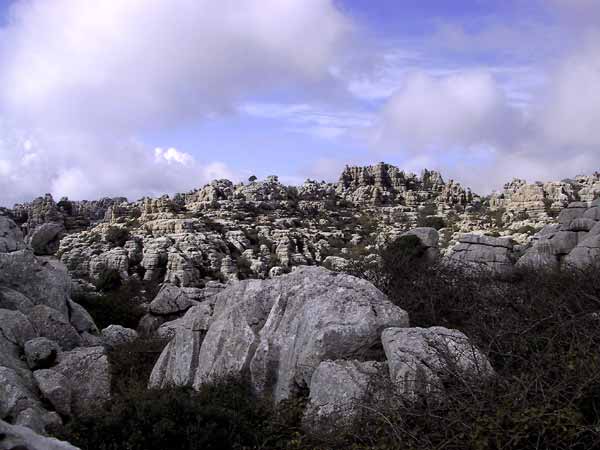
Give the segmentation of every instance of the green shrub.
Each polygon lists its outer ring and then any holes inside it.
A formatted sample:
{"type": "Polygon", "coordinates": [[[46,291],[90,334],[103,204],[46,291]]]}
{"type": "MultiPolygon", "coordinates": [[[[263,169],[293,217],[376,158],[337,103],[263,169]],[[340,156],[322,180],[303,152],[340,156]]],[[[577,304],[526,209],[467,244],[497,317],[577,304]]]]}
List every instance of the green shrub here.
{"type": "Polygon", "coordinates": [[[130,238],[129,232],[126,228],[114,226],[110,226],[105,235],[105,238],[107,242],[116,247],[123,247],[130,238]]]}
{"type": "Polygon", "coordinates": [[[97,279],[94,284],[96,288],[101,292],[108,292],[113,291],[121,287],[122,283],[121,275],[118,270],[114,269],[104,269],[99,275],[97,279]]]}
{"type": "Polygon", "coordinates": [[[421,216],[417,218],[417,227],[429,227],[434,229],[439,230],[446,227],[446,223],[443,217],[435,216],[425,216],[423,217],[421,216]]]}

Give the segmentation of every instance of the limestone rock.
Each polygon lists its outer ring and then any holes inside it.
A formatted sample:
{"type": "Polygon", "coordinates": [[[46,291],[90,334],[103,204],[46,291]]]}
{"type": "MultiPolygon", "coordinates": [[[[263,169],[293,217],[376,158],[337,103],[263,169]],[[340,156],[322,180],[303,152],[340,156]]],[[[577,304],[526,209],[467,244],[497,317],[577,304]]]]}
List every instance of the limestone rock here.
{"type": "Polygon", "coordinates": [[[45,337],[39,337],[27,341],[24,346],[24,351],[28,366],[33,370],[47,368],[53,365],[60,350],[60,349],[57,343],[45,337]]]}
{"type": "Polygon", "coordinates": [[[478,378],[487,377],[493,374],[493,370],[486,356],[475,347],[464,334],[458,331],[441,327],[429,328],[389,328],[383,331],[381,339],[388,362],[391,379],[401,393],[409,397],[424,393],[437,393],[443,391],[443,381],[459,377],[465,378],[472,377],[478,378]]]}
{"type": "Polygon", "coordinates": [[[24,249],[25,245],[22,233],[18,226],[11,220],[7,217],[0,215],[0,253],[6,253],[24,249]]]}
{"type": "Polygon", "coordinates": [[[512,252],[513,248],[512,244],[508,239],[496,238],[487,236],[471,234],[467,234],[460,237],[458,245],[454,246],[449,257],[450,262],[462,264],[480,269],[490,269],[495,272],[501,274],[510,273],[514,267],[515,259],[512,252]]]}
{"type": "Polygon", "coordinates": [[[30,429],[26,427],[15,425],[11,425],[0,419],[0,448],[11,450],[80,450],[66,442],[51,438],[39,435],[30,429]]]}
{"type": "Polygon", "coordinates": [[[29,314],[29,319],[40,336],[45,337],[54,341],[64,350],[70,350],[80,345],[82,341],[80,336],[75,328],[71,325],[66,317],[58,311],[45,305],[36,305],[29,314]]]}
{"type": "Polygon", "coordinates": [[[60,240],[65,230],[63,224],[59,223],[44,223],[36,228],[28,237],[28,242],[36,255],[53,255],[58,251],[60,240]]]}
{"type": "Polygon", "coordinates": [[[61,415],[67,417],[71,416],[72,411],[71,406],[71,400],[72,394],[70,385],[68,379],[62,374],[51,369],[42,369],[34,372],[34,377],[42,395],[46,400],[50,402],[56,411],[61,415]]]}
{"type": "Polygon", "coordinates": [[[160,315],[167,315],[184,311],[191,307],[192,303],[184,291],[176,286],[166,283],[161,288],[158,294],[150,304],[150,310],[153,314],[160,315]]]}
{"type": "Polygon", "coordinates": [[[72,395],[71,407],[74,415],[80,416],[91,415],[106,402],[110,399],[110,393],[111,379],[108,359],[103,347],[90,347],[86,348],[79,348],[59,354],[58,364],[51,369],[64,376],[67,381],[67,385],[71,387],[72,395]]]}
{"type": "Polygon", "coordinates": [[[215,296],[215,309],[210,327],[198,352],[195,346],[198,340],[186,339],[176,345],[177,335],[161,356],[154,370],[151,385],[160,386],[178,384],[199,386],[206,381],[226,375],[249,370],[254,387],[260,392],[272,395],[275,401],[285,399],[301,386],[309,386],[312,374],[321,361],[328,359],[353,358],[367,353],[379,340],[379,335],[384,328],[391,326],[408,326],[408,318],[405,312],[392,304],[384,295],[369,283],[345,274],[332,272],[318,267],[303,267],[287,275],[267,280],[250,280],[234,283],[215,296]],[[186,364],[174,364],[176,358],[186,358],[186,364]]]}
{"type": "Polygon", "coordinates": [[[303,423],[311,429],[322,431],[331,431],[338,432],[345,427],[352,425],[352,421],[361,410],[362,405],[368,402],[366,398],[369,388],[377,379],[386,376],[387,368],[384,363],[370,361],[368,362],[337,360],[321,362],[313,374],[310,385],[310,393],[309,402],[305,411],[303,423]]]}
{"type": "Polygon", "coordinates": [[[131,329],[118,325],[111,325],[102,330],[102,341],[106,346],[111,347],[115,347],[133,342],[138,338],[138,334],[135,330],[131,329]]]}

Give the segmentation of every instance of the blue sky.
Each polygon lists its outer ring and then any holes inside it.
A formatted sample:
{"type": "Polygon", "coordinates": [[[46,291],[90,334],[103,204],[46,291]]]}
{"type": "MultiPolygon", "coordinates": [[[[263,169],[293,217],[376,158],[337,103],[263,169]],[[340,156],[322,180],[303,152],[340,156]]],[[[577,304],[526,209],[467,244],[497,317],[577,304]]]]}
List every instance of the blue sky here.
{"type": "Polygon", "coordinates": [[[416,173],[427,166],[486,194],[514,177],[548,180],[599,170],[600,133],[596,130],[600,114],[600,2],[593,0],[233,0],[106,0],[100,4],[75,0],[0,0],[0,204],[9,205],[47,192],[76,199],[120,195],[132,198],[193,189],[219,176],[242,181],[252,174],[262,177],[275,173],[288,183],[298,184],[308,177],[334,181],[345,164],[369,164],[384,160],[416,173]]]}

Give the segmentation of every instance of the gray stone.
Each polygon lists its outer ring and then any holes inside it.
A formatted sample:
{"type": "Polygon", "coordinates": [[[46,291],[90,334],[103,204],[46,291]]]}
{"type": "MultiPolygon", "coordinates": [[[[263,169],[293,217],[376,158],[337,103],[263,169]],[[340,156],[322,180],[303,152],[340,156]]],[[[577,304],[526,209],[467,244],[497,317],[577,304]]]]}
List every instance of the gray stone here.
{"type": "Polygon", "coordinates": [[[12,220],[5,216],[0,215],[0,253],[8,253],[24,249],[25,245],[22,233],[18,226],[12,220]]]}
{"type": "Polygon", "coordinates": [[[351,426],[355,417],[362,410],[362,406],[368,403],[367,397],[369,388],[382,377],[388,378],[387,368],[384,363],[370,361],[366,362],[337,360],[321,362],[313,374],[311,380],[309,402],[305,411],[303,421],[305,425],[314,430],[339,432],[343,428],[351,426]]]}
{"type": "Polygon", "coordinates": [[[28,366],[33,370],[51,367],[54,363],[60,349],[57,343],[45,337],[39,337],[28,341],[25,343],[24,350],[28,366]]]}
{"type": "Polygon", "coordinates": [[[91,415],[106,402],[110,399],[110,392],[111,380],[109,362],[103,347],[90,347],[86,348],[77,348],[71,351],[60,353],[58,359],[58,364],[51,369],[64,376],[67,380],[67,385],[71,387],[72,395],[71,407],[74,415],[79,416],[91,415]]]}
{"type": "Polygon", "coordinates": [[[303,386],[309,387],[312,374],[321,361],[328,359],[355,358],[367,353],[378,342],[381,331],[388,326],[408,326],[408,316],[403,310],[393,305],[382,293],[369,283],[351,276],[316,267],[300,267],[291,274],[267,280],[247,280],[232,284],[216,296],[215,307],[212,322],[199,351],[196,355],[193,339],[178,345],[172,341],[162,354],[153,374],[151,386],[174,384],[193,385],[197,388],[206,381],[249,370],[254,388],[264,394],[270,394],[275,401],[283,400],[303,386]],[[168,361],[175,361],[183,352],[191,363],[181,366],[181,370],[174,364],[169,368],[168,361]]]}
{"type": "Polygon", "coordinates": [[[564,258],[564,262],[565,266],[569,266],[577,268],[583,268],[600,264],[600,234],[596,235],[592,235],[585,239],[564,258]]]}
{"type": "Polygon", "coordinates": [[[15,425],[11,425],[4,421],[0,420],[0,448],[8,450],[80,450],[66,442],[51,438],[39,435],[30,429],[26,427],[15,425]]]}
{"type": "Polygon", "coordinates": [[[412,235],[418,237],[421,242],[425,247],[430,248],[437,248],[439,241],[439,234],[437,230],[433,228],[427,227],[418,227],[410,230],[404,233],[403,236],[412,235]]]}
{"type": "Polygon", "coordinates": [[[155,298],[150,304],[150,310],[153,314],[162,315],[167,315],[184,311],[193,306],[190,300],[183,290],[178,287],[171,284],[164,284],[155,298]]]}
{"type": "Polygon", "coordinates": [[[589,218],[581,218],[575,219],[569,223],[568,228],[569,231],[580,232],[584,231],[589,232],[598,222],[589,218]]]}
{"type": "Polygon", "coordinates": [[[109,347],[115,347],[133,342],[138,338],[138,334],[135,330],[131,329],[118,325],[111,325],[106,328],[102,330],[102,340],[105,345],[109,347]]]}
{"type": "Polygon", "coordinates": [[[50,402],[56,411],[61,415],[65,417],[70,417],[72,412],[71,405],[71,400],[72,394],[68,379],[62,374],[51,369],[42,369],[34,372],[33,374],[43,398],[50,402]]]}
{"type": "Polygon", "coordinates": [[[579,202],[572,203],[566,208],[561,211],[557,219],[559,223],[564,224],[568,224],[575,219],[582,218],[587,208],[587,204],[579,202]]]}
{"type": "Polygon", "coordinates": [[[0,420],[9,417],[15,418],[23,411],[29,408],[40,409],[40,404],[33,390],[34,386],[26,380],[15,370],[5,367],[0,367],[0,420]]]}
{"type": "Polygon", "coordinates": [[[84,307],[77,303],[71,300],[68,300],[68,304],[70,312],[70,322],[73,327],[80,333],[87,332],[93,334],[97,334],[99,330],[98,329],[93,319],[84,307]]]}
{"type": "Polygon", "coordinates": [[[513,243],[508,239],[472,234],[467,234],[460,237],[458,244],[453,247],[448,259],[450,263],[462,265],[479,270],[491,270],[499,274],[506,274],[512,272],[514,265],[513,243]]]}
{"type": "Polygon", "coordinates": [[[35,304],[31,300],[24,295],[17,291],[6,287],[0,287],[0,309],[15,310],[19,311],[27,315],[31,310],[35,304]]]}
{"type": "Polygon", "coordinates": [[[67,318],[58,311],[45,305],[38,305],[34,307],[29,315],[29,319],[40,336],[48,338],[58,343],[63,350],[70,350],[81,344],[81,338],[77,331],[69,322],[67,318]]]}
{"type": "Polygon", "coordinates": [[[388,362],[391,379],[401,394],[410,397],[417,394],[430,393],[434,394],[443,392],[443,382],[452,379],[463,379],[489,377],[494,372],[486,356],[479,351],[464,334],[458,331],[441,327],[429,328],[389,328],[383,331],[381,339],[388,362]]]}
{"type": "Polygon", "coordinates": [[[28,242],[36,255],[51,255],[56,253],[59,247],[60,240],[65,230],[63,224],[57,223],[45,223],[36,228],[30,235],[28,238],[28,242]]]}

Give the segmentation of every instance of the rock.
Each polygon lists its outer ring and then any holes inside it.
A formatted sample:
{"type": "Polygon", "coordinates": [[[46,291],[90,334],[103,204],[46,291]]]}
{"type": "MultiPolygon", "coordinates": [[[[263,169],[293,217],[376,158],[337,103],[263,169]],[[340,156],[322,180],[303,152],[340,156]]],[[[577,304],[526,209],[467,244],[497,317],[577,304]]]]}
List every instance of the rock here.
{"type": "Polygon", "coordinates": [[[87,416],[91,415],[106,402],[110,399],[110,392],[111,380],[109,362],[103,347],[90,347],[88,348],[79,348],[59,354],[58,363],[52,370],[64,376],[67,381],[67,386],[71,386],[72,398],[71,406],[74,416],[87,416]]]}
{"type": "Polygon", "coordinates": [[[402,236],[411,235],[418,237],[422,244],[424,246],[428,248],[437,248],[439,241],[439,234],[437,230],[433,228],[425,227],[418,227],[410,230],[402,234],[404,235],[402,236]]]}
{"type": "Polygon", "coordinates": [[[150,387],[166,387],[170,384],[181,385],[192,385],[194,377],[194,373],[197,368],[198,363],[197,359],[204,336],[209,328],[211,319],[211,307],[207,304],[200,304],[189,309],[183,318],[167,323],[165,328],[158,332],[159,337],[171,338],[154,367],[149,382],[150,387]]]}
{"type": "Polygon", "coordinates": [[[514,265],[513,246],[509,239],[496,238],[482,235],[467,234],[459,237],[459,243],[453,247],[449,257],[450,263],[458,263],[478,269],[490,269],[495,272],[501,274],[506,274],[512,272],[514,265]]]}
{"type": "Polygon", "coordinates": [[[60,349],[57,343],[45,337],[39,337],[25,342],[24,351],[28,366],[33,370],[47,368],[51,367],[54,363],[60,349]]]}
{"type": "Polygon", "coordinates": [[[335,271],[343,271],[349,268],[350,264],[348,260],[344,258],[336,256],[327,256],[323,262],[323,264],[325,267],[335,271]]]}
{"type": "Polygon", "coordinates": [[[34,387],[32,382],[23,378],[17,371],[7,367],[0,367],[0,419],[12,418],[16,419],[21,412],[29,408],[40,409],[41,407],[37,398],[34,392],[34,387]]]}
{"type": "Polygon", "coordinates": [[[0,215],[0,253],[8,253],[24,249],[25,245],[21,231],[17,225],[11,220],[8,217],[0,215]]]}
{"type": "Polygon", "coordinates": [[[80,333],[89,332],[87,333],[97,334],[99,330],[90,314],[86,311],[84,307],[77,303],[72,301],[73,300],[68,300],[68,305],[70,312],[70,322],[73,327],[80,333]]]}
{"type": "Polygon", "coordinates": [[[65,417],[70,417],[72,413],[71,402],[72,393],[69,381],[65,376],[51,369],[42,369],[34,372],[34,376],[38,387],[44,398],[51,403],[55,410],[61,415],[65,417]]]}
{"type": "Polygon", "coordinates": [[[191,307],[192,304],[185,292],[176,286],[169,284],[164,284],[155,298],[150,304],[150,310],[153,314],[160,315],[167,315],[184,311],[191,307]]]}
{"type": "Polygon", "coordinates": [[[321,362],[313,374],[311,380],[309,402],[305,411],[303,421],[305,425],[316,431],[340,432],[343,428],[351,426],[356,415],[362,410],[362,406],[369,402],[367,400],[368,390],[378,378],[387,377],[387,366],[383,363],[370,361],[368,362],[337,360],[321,362]]]}
{"type": "Polygon", "coordinates": [[[15,425],[11,425],[4,421],[0,420],[0,448],[8,450],[80,450],[66,442],[51,438],[39,435],[30,429],[26,427],[15,425]]]}
{"type": "Polygon", "coordinates": [[[408,326],[408,318],[405,312],[392,304],[382,293],[369,283],[351,276],[316,267],[302,267],[290,274],[267,280],[250,280],[234,283],[215,296],[215,309],[210,327],[197,354],[194,345],[199,341],[190,339],[176,345],[173,340],[162,354],[153,372],[150,386],[164,386],[169,384],[192,385],[197,388],[206,381],[249,370],[254,387],[258,392],[271,395],[275,401],[283,400],[303,386],[309,387],[312,374],[321,361],[328,359],[352,358],[366,354],[378,343],[380,331],[389,326],[408,326]],[[167,363],[186,357],[186,364],[167,363]]]}
{"type": "Polygon", "coordinates": [[[391,379],[401,394],[408,397],[412,397],[418,394],[426,394],[443,392],[443,382],[456,378],[468,378],[479,379],[493,375],[493,370],[486,356],[473,346],[467,337],[460,331],[439,327],[429,328],[389,328],[383,331],[381,339],[388,362],[391,379]]]}
{"type": "Polygon", "coordinates": [[[29,319],[40,336],[45,337],[54,341],[64,350],[71,350],[81,344],[81,337],[77,331],[61,313],[54,309],[44,305],[38,305],[34,307],[29,315],[29,319]]]}
{"type": "Polygon", "coordinates": [[[106,328],[102,330],[102,341],[106,346],[111,347],[115,347],[133,342],[138,338],[138,334],[135,330],[131,329],[118,325],[111,325],[106,328]]]}
{"type": "Polygon", "coordinates": [[[15,310],[19,311],[25,314],[28,314],[34,306],[33,302],[28,298],[19,292],[9,288],[5,287],[0,287],[0,309],[15,310]]]}
{"type": "Polygon", "coordinates": [[[600,264],[600,234],[588,237],[579,244],[564,258],[564,265],[576,268],[583,268],[600,264]]]}
{"type": "Polygon", "coordinates": [[[587,203],[581,202],[574,202],[569,204],[567,208],[563,209],[560,213],[557,219],[559,223],[563,224],[567,224],[576,219],[582,218],[584,215],[587,208],[587,203]]]}
{"type": "Polygon", "coordinates": [[[516,263],[515,267],[519,269],[533,269],[556,270],[560,267],[559,261],[555,254],[555,250],[549,240],[545,239],[540,241],[527,251],[516,263]]]}
{"type": "Polygon", "coordinates": [[[57,223],[44,223],[36,228],[30,235],[28,238],[28,242],[36,255],[53,255],[58,251],[60,240],[65,230],[63,224],[57,223]]]}

